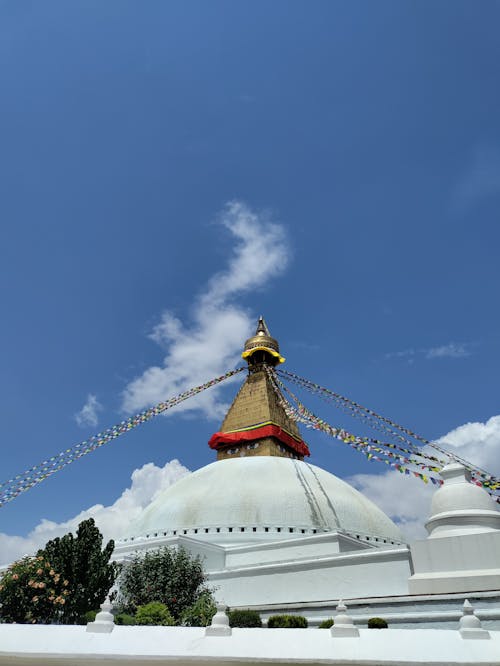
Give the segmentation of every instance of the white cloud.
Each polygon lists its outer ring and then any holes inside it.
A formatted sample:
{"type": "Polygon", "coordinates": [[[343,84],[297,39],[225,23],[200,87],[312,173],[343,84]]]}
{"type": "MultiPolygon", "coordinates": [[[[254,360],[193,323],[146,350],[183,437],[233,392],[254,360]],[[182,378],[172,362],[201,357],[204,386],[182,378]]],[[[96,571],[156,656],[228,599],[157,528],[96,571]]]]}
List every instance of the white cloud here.
{"type": "Polygon", "coordinates": [[[84,427],[88,425],[94,427],[98,425],[98,412],[102,410],[102,407],[94,394],[88,394],[86,402],[80,411],[75,414],[75,420],[80,427],[84,427]]]}
{"type": "MultiPolygon", "coordinates": [[[[403,475],[399,472],[392,470],[379,475],[359,474],[350,478],[349,482],[369,498],[397,523],[408,538],[421,538],[426,536],[424,524],[429,516],[431,497],[436,488],[430,484],[426,485],[421,480],[403,475]]],[[[480,467],[495,475],[500,475],[500,415],[491,417],[486,423],[477,422],[464,424],[435,441],[439,446],[480,467]]],[[[433,451],[438,458],[443,456],[433,451]]]]}
{"type": "Polygon", "coordinates": [[[149,462],[133,472],[131,476],[131,484],[112,505],[108,506],[98,504],[84,510],[66,521],[59,523],[50,520],[44,519],[25,537],[0,533],[0,547],[1,559],[0,564],[7,564],[24,555],[34,553],[49,540],[75,530],[81,521],[93,517],[106,540],[126,535],[128,527],[140,514],[143,509],[163,490],[190,472],[178,460],[174,459],[162,467],[158,467],[149,462]]]}
{"type": "Polygon", "coordinates": [[[394,359],[404,359],[409,363],[413,363],[418,358],[424,358],[430,360],[444,358],[463,358],[471,355],[471,344],[465,343],[448,342],[450,343],[428,348],[411,348],[404,350],[386,353],[384,357],[387,360],[394,359]]]}
{"type": "Polygon", "coordinates": [[[484,469],[498,476],[500,475],[500,414],[489,418],[485,423],[477,422],[470,422],[456,428],[436,441],[442,448],[452,451],[461,457],[484,469]]]}
{"type": "Polygon", "coordinates": [[[449,357],[450,358],[462,358],[471,355],[471,351],[467,345],[463,343],[458,343],[450,342],[450,343],[436,347],[430,348],[425,351],[425,357],[429,359],[449,357]]]}
{"type": "Polygon", "coordinates": [[[399,472],[392,470],[379,475],[371,474],[357,474],[348,479],[350,483],[371,500],[399,525],[404,535],[409,538],[420,538],[426,535],[424,524],[428,517],[432,493],[435,488],[425,484],[418,479],[404,475],[399,472]]]}
{"type": "MultiPolygon", "coordinates": [[[[290,254],[284,227],[270,221],[266,214],[254,212],[242,202],[234,201],[227,204],[219,221],[233,236],[235,244],[226,268],[212,276],[196,301],[188,325],[183,322],[170,311],[165,311],[149,336],[167,351],[162,363],[148,368],[141,375],[130,382],[124,392],[122,405],[125,412],[133,412],[153,405],[190,387],[222,374],[235,365],[244,340],[251,332],[256,320],[246,310],[233,302],[234,298],[248,291],[264,287],[270,279],[281,274],[288,264],[290,254]]],[[[215,387],[181,404],[176,410],[200,410],[208,417],[221,419],[227,407],[219,403],[220,389],[215,387]]]]}

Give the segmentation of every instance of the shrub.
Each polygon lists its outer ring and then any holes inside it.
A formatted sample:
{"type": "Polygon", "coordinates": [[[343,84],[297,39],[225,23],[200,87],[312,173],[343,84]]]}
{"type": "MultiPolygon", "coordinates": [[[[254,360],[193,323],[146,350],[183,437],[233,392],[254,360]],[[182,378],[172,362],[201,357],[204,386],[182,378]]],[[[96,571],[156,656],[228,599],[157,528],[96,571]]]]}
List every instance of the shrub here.
{"type": "Polygon", "coordinates": [[[257,628],[262,627],[262,621],[260,615],[257,611],[249,610],[233,610],[228,613],[230,627],[253,628],[257,628]]]}
{"type": "Polygon", "coordinates": [[[200,557],[194,557],[184,549],[164,548],[137,555],[132,561],[124,567],[119,582],[120,591],[118,605],[126,612],[134,613],[138,607],[156,601],[165,604],[168,608],[175,620],[180,620],[183,612],[195,603],[200,596],[210,592],[205,584],[206,578],[200,557]]]}
{"type": "Polygon", "coordinates": [[[94,622],[96,616],[98,612],[101,612],[98,610],[92,610],[86,612],[83,617],[84,623],[94,622]]]}
{"type": "Polygon", "coordinates": [[[333,618],[330,618],[325,620],[320,623],[318,628],[323,629],[331,628],[334,624],[334,622],[333,618]]]}
{"type": "Polygon", "coordinates": [[[183,626],[188,626],[205,627],[209,625],[217,610],[216,605],[211,594],[207,592],[201,595],[196,602],[189,607],[182,613],[181,619],[183,626]]]}
{"type": "Polygon", "coordinates": [[[123,613],[122,613],[115,615],[115,624],[118,625],[131,626],[136,624],[135,617],[131,615],[123,613]]]}
{"type": "Polygon", "coordinates": [[[139,606],[135,618],[135,624],[140,625],[171,626],[175,624],[174,619],[165,605],[160,602],[151,602],[143,606],[139,606]]]}
{"type": "Polygon", "coordinates": [[[270,617],[267,624],[268,628],[308,628],[308,623],[306,618],[302,616],[296,615],[275,615],[270,617]]]}
{"type": "Polygon", "coordinates": [[[386,620],[382,618],[377,617],[373,617],[368,620],[368,628],[374,628],[379,629],[388,628],[388,624],[386,620]]]}

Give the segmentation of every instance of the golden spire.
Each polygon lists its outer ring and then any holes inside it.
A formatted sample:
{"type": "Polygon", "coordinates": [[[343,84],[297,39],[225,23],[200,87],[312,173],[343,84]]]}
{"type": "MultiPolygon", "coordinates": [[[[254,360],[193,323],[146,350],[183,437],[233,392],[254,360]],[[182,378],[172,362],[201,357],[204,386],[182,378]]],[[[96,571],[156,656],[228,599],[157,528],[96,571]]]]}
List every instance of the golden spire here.
{"type": "Polygon", "coordinates": [[[248,363],[250,367],[264,363],[275,366],[286,361],[280,354],[278,341],[271,336],[268,328],[262,316],[260,315],[255,335],[246,340],[242,356],[248,363]]]}
{"type": "Polygon", "coordinates": [[[271,336],[264,319],[260,316],[255,334],[246,341],[242,356],[248,361],[249,375],[236,396],[221,426],[221,430],[213,435],[209,443],[210,447],[216,450],[218,460],[246,456],[275,456],[302,459],[309,454],[308,446],[302,439],[296,423],[286,413],[271,381],[265,366],[275,366],[285,360],[280,354],[278,341],[271,336]]]}

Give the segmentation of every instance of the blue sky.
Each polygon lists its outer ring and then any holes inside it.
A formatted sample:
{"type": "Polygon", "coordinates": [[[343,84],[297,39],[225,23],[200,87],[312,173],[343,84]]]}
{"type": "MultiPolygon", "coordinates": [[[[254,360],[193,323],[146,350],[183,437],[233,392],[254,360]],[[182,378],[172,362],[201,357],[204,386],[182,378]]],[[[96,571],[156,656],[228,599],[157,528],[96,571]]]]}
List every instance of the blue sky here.
{"type": "MultiPolygon", "coordinates": [[[[264,314],[287,359],[287,367],[436,439],[472,421],[477,436],[468,452],[494,467],[500,444],[500,423],[488,420],[498,415],[499,309],[500,116],[498,2],[256,2],[4,1],[0,1],[0,145],[1,407],[2,477],[6,478],[117,421],[149,399],[211,377],[238,363],[238,351],[258,314],[264,314]],[[95,396],[96,418],[76,418],[90,397],[95,396]],[[157,383],[137,384],[153,366],[160,369],[157,383]]],[[[1,509],[0,533],[23,537],[45,518],[57,525],[96,504],[111,505],[129,485],[132,472],[151,462],[155,471],[175,458],[191,470],[214,460],[206,442],[220,424],[221,405],[230,400],[238,384],[232,384],[196,408],[146,425],[84,458],[1,509]]],[[[344,478],[385,473],[322,435],[307,432],[313,462],[344,478]]],[[[323,416],[342,425],[342,415],[325,409],[323,416]]],[[[364,476],[364,488],[379,482],[364,476]]]]}

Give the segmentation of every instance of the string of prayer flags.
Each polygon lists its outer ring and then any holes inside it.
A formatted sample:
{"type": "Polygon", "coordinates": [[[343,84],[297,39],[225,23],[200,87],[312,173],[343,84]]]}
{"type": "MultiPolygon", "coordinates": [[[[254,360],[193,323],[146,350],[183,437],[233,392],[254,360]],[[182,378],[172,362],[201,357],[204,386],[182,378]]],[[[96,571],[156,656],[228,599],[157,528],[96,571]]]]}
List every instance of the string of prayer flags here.
{"type": "Polygon", "coordinates": [[[280,369],[275,371],[278,375],[331,401],[348,405],[353,416],[359,416],[369,421],[374,428],[377,422],[383,429],[409,444],[412,448],[408,450],[391,443],[382,443],[386,446],[398,449],[407,453],[417,454],[435,462],[442,466],[451,459],[465,466],[472,474],[475,481],[481,479],[480,483],[484,487],[496,490],[500,488],[500,479],[492,475],[488,472],[463,459],[456,454],[446,450],[409,429],[400,425],[388,418],[384,417],[352,400],[288,371],[280,369]],[[442,460],[420,450],[413,442],[397,433],[394,428],[443,454],[448,460],[442,460]]]}
{"type": "MultiPolygon", "coordinates": [[[[311,428],[319,429],[340,440],[364,454],[367,460],[381,462],[407,475],[412,475],[427,484],[442,485],[442,480],[424,472],[429,471],[435,473],[440,472],[441,466],[431,465],[415,458],[408,458],[383,447],[396,446],[377,442],[382,446],[373,446],[373,440],[356,436],[349,433],[344,429],[334,427],[318,417],[305,407],[289,388],[280,381],[276,370],[267,369],[272,385],[281,404],[289,417],[311,428]],[[286,399],[282,391],[288,394],[295,404],[293,405],[286,399]],[[390,459],[395,459],[400,462],[395,462],[390,459]],[[423,471],[416,471],[415,467],[423,471]]],[[[500,502],[500,497],[491,491],[497,489],[500,485],[487,480],[482,481],[473,477],[473,482],[477,485],[485,488],[496,502],[500,502]]],[[[410,452],[425,460],[427,456],[418,450],[410,452]]]]}
{"type": "Polygon", "coordinates": [[[213,386],[226,380],[243,371],[244,366],[230,371],[201,385],[188,389],[180,394],[126,419],[115,425],[71,447],[66,449],[0,484],[0,507],[16,498],[20,494],[28,490],[68,465],[132,429],[161,414],[167,410],[213,386]]]}

